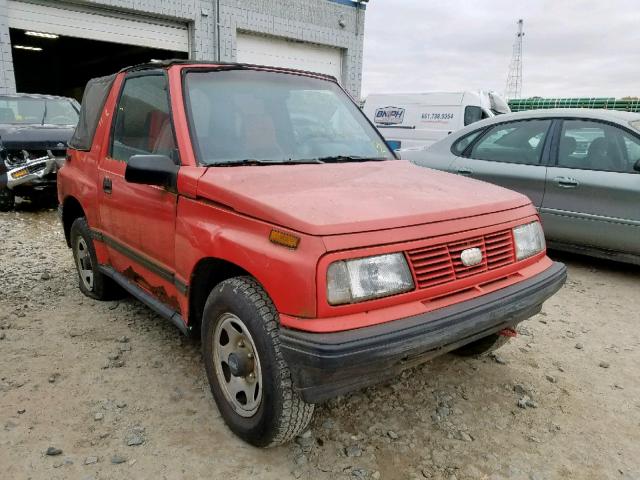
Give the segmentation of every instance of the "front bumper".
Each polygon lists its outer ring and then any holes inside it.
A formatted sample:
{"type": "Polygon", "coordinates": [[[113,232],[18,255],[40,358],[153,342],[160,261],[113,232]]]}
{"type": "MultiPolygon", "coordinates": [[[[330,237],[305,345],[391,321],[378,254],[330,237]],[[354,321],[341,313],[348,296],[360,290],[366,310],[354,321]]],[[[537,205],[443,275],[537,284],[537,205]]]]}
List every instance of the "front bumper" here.
{"type": "Polygon", "coordinates": [[[34,159],[24,164],[7,171],[0,176],[0,187],[11,189],[18,187],[16,186],[38,183],[50,174],[55,173],[64,163],[64,158],[51,157],[46,156],[40,158],[34,159]]]}
{"type": "Polygon", "coordinates": [[[494,292],[444,308],[415,316],[367,327],[335,333],[312,333],[284,328],[280,331],[281,349],[290,369],[295,387],[306,402],[319,403],[333,397],[380,382],[395,375],[400,371],[516,324],[539,312],[543,302],[559,290],[566,280],[566,266],[555,261],[550,268],[531,278],[494,292]]]}

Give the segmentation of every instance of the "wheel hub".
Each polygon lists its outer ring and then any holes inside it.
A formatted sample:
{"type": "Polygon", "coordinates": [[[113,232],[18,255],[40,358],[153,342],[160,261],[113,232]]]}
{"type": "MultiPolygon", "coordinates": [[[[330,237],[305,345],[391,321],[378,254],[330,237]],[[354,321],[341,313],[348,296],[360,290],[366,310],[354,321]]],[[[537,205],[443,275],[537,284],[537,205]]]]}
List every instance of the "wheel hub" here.
{"type": "Polygon", "coordinates": [[[248,353],[249,352],[234,352],[229,355],[227,361],[231,374],[236,377],[244,377],[248,376],[252,371],[253,373],[254,366],[253,362],[248,353]]]}
{"type": "Polygon", "coordinates": [[[230,313],[224,313],[218,320],[213,337],[213,357],[216,377],[226,399],[237,414],[243,417],[251,417],[258,411],[263,397],[262,375],[261,366],[255,343],[248,328],[238,316],[230,313]]]}

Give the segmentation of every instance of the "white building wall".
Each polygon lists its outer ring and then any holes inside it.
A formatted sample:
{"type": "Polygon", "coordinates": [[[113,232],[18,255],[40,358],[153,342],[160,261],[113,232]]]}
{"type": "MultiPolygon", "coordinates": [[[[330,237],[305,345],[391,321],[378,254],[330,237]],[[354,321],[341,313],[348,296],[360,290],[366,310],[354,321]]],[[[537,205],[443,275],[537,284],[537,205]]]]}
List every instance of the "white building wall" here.
{"type": "Polygon", "coordinates": [[[7,16],[7,11],[6,0],[0,0],[0,93],[13,93],[16,89],[12,55],[7,16]]]}
{"type": "Polygon", "coordinates": [[[364,9],[358,9],[351,6],[325,0],[220,0],[220,59],[226,61],[237,61],[236,36],[238,31],[269,35],[330,46],[337,47],[343,50],[343,78],[339,79],[343,85],[355,98],[359,98],[362,75],[362,56],[364,21],[364,9]],[[341,28],[340,21],[346,26],[341,28]]]}
{"type": "MultiPolygon", "coordinates": [[[[72,3],[157,17],[187,23],[190,29],[190,58],[198,60],[236,61],[236,36],[238,31],[268,35],[340,48],[343,52],[343,65],[341,82],[354,97],[359,98],[362,72],[362,59],[364,20],[364,8],[354,8],[355,3],[347,0],[77,0],[72,3]],[[219,31],[215,30],[218,17],[220,22],[219,31]]],[[[15,82],[7,17],[7,0],[0,0],[0,93],[15,92],[15,82]]]]}

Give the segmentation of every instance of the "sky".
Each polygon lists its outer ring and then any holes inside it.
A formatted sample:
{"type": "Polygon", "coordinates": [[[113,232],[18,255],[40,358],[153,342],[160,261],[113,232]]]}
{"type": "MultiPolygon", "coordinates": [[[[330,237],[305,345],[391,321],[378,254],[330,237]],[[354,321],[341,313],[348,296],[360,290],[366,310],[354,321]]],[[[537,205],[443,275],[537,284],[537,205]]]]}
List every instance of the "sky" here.
{"type": "Polygon", "coordinates": [[[476,90],[480,89],[504,92],[518,20],[524,19],[522,97],[536,96],[555,97],[607,97],[640,96],[640,0],[406,0],[370,0],[366,9],[365,24],[362,96],[373,93],[476,90]]]}

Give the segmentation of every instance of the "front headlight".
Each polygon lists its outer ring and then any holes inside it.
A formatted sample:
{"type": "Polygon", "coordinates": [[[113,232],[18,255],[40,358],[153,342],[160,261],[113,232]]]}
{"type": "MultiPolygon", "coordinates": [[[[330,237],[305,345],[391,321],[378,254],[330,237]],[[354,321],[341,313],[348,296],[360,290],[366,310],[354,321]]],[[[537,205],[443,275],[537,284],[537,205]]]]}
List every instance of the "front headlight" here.
{"type": "Polygon", "coordinates": [[[519,261],[530,257],[544,250],[546,246],[544,235],[541,225],[538,221],[512,228],[515,242],[516,258],[519,261]]]}
{"type": "Polygon", "coordinates": [[[330,264],[327,273],[327,298],[330,305],[337,305],[358,302],[371,299],[383,297],[412,290],[414,286],[412,275],[404,255],[400,253],[394,253],[351,260],[337,261],[330,264]]]}

